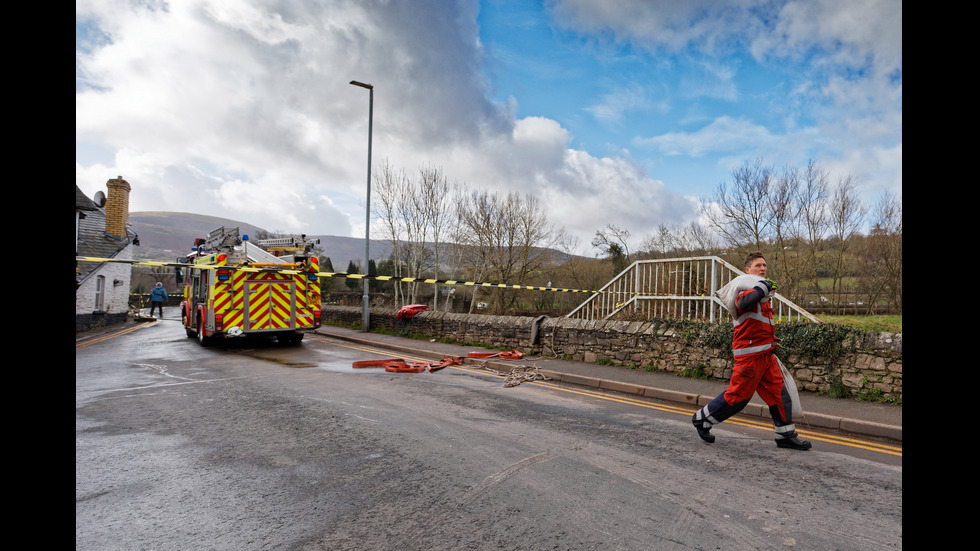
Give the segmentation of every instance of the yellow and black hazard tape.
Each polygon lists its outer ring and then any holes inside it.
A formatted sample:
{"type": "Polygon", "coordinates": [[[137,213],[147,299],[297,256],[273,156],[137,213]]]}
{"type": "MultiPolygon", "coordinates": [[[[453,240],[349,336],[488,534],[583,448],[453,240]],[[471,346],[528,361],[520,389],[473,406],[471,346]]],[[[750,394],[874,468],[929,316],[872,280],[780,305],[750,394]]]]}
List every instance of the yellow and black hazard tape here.
{"type": "MultiPolygon", "coordinates": [[[[545,291],[577,293],[596,293],[601,291],[546,287],[512,284],[494,283],[424,278],[351,274],[344,272],[316,272],[317,277],[335,277],[351,279],[364,279],[380,281],[391,281],[458,286],[545,291]]],[[[146,260],[129,260],[76,256],[76,262],[90,262],[101,263],[108,262],[127,263],[132,265],[202,269],[228,269],[255,272],[269,271],[269,268],[259,268],[244,266],[222,266],[146,260]]],[[[275,270],[285,274],[293,274],[310,273],[302,270],[275,270]]]]}

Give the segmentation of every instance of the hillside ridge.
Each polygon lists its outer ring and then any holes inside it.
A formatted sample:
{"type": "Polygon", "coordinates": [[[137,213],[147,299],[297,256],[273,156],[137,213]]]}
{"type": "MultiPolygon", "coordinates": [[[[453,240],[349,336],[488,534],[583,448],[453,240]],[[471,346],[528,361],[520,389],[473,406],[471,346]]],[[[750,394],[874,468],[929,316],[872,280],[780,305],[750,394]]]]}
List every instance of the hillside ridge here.
{"type": "MultiPolygon", "coordinates": [[[[238,227],[242,235],[261,236],[271,234],[268,230],[245,222],[214,216],[183,212],[157,211],[137,211],[129,213],[129,222],[139,238],[140,245],[134,249],[134,259],[145,260],[172,261],[190,251],[196,238],[206,237],[207,233],[219,227],[231,228],[238,227]]],[[[329,258],[335,271],[345,271],[352,260],[359,266],[364,262],[364,238],[307,234],[307,239],[319,239],[323,257],[329,258]]],[[[390,243],[371,239],[371,257],[376,260],[389,257],[390,243]]]]}

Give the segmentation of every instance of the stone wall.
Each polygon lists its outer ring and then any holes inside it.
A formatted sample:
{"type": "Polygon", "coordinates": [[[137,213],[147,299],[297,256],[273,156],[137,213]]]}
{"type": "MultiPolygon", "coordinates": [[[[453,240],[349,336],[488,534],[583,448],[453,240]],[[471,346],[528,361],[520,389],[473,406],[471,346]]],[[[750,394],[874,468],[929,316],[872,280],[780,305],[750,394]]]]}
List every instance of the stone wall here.
{"type": "MultiPolygon", "coordinates": [[[[708,377],[726,380],[730,378],[733,361],[730,349],[708,347],[663,323],[653,322],[595,321],[560,318],[502,316],[425,312],[418,314],[407,326],[395,319],[395,310],[372,308],[371,313],[371,329],[408,330],[414,334],[472,344],[481,343],[500,350],[515,349],[536,355],[565,358],[572,360],[670,372],[701,368],[708,377]]],[[[831,361],[820,357],[809,359],[791,353],[779,355],[802,391],[827,393],[834,384],[842,384],[854,395],[875,393],[885,397],[898,398],[902,397],[902,334],[857,332],[858,341],[844,348],[855,350],[831,361]]],[[[323,323],[360,327],[362,310],[356,307],[328,306],[322,312],[323,323]]]]}

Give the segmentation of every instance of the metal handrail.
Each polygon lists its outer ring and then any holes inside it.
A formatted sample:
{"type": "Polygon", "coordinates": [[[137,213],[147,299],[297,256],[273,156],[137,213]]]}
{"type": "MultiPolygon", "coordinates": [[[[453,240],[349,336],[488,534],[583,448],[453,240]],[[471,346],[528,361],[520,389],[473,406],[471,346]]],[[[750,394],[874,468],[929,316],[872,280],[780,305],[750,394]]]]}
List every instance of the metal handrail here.
{"type": "MultiPolygon", "coordinates": [[[[716,256],[690,257],[636,261],[566,316],[567,318],[589,320],[676,318],[711,322],[730,321],[732,316],[714,293],[734,278],[745,273],[716,256]]],[[[807,321],[819,323],[817,318],[782,295],[773,292],[772,297],[775,318],[779,321],[807,321]]]]}

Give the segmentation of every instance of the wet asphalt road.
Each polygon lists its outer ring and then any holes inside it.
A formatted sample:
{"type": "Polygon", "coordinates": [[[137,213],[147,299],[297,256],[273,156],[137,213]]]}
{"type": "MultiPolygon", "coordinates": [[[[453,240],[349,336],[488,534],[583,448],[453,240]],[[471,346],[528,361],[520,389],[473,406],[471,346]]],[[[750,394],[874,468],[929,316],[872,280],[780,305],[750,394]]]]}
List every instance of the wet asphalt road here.
{"type": "Polygon", "coordinates": [[[708,447],[693,437],[687,414],[535,384],[504,388],[499,377],[473,369],[449,368],[432,373],[394,374],[378,369],[351,369],[352,362],[385,355],[316,336],[293,348],[265,342],[206,348],[187,338],[176,320],[165,320],[129,333],[76,346],[76,550],[424,549],[429,550],[486,549],[902,549],[902,467],[894,462],[869,460],[830,446],[804,453],[775,449],[768,431],[734,425],[719,431],[719,443],[708,447]]]}

